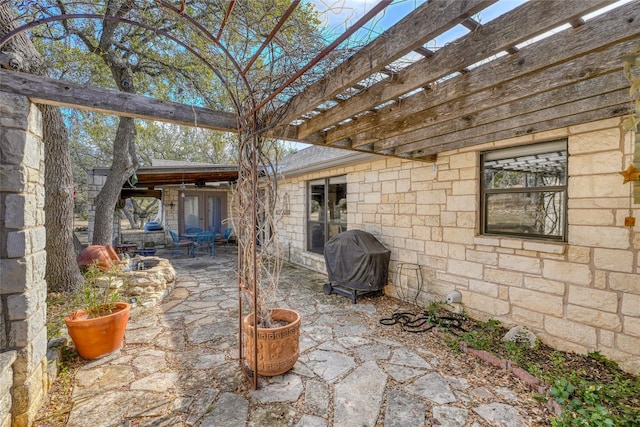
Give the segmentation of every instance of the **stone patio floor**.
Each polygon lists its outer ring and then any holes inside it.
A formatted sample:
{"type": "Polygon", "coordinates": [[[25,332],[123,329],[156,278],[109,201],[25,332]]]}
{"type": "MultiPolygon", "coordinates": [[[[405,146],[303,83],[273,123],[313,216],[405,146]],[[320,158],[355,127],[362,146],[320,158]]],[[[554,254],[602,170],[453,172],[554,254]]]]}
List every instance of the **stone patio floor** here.
{"type": "Polygon", "coordinates": [[[282,273],[280,306],[295,308],[302,314],[301,355],[294,369],[284,375],[271,378],[260,377],[260,388],[255,392],[240,370],[238,359],[238,294],[235,276],[236,251],[219,248],[217,256],[171,258],[170,251],[159,251],[158,256],[170,258],[178,277],[174,290],[157,306],[133,310],[122,350],[97,360],[88,362],[76,373],[73,386],[73,406],[67,426],[270,426],[385,426],[522,426],[547,425],[548,411],[511,373],[487,365],[477,359],[450,350],[430,334],[411,334],[378,323],[380,318],[389,317],[395,300],[389,297],[361,298],[354,306],[349,299],[337,295],[325,296],[322,289],[327,277],[298,266],[285,265],[282,273]]]}

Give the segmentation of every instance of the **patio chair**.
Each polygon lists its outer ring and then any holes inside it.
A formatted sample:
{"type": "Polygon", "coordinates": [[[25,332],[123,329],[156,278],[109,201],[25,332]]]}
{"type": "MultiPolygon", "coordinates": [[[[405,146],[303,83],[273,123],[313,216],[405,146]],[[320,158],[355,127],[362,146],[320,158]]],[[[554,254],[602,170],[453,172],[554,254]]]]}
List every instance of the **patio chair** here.
{"type": "Polygon", "coordinates": [[[211,232],[202,232],[197,235],[195,239],[192,243],[192,256],[197,257],[200,255],[200,251],[208,251],[209,255],[215,255],[215,245],[214,247],[215,239],[215,233],[211,232]]]}
{"type": "Polygon", "coordinates": [[[191,240],[185,239],[181,239],[174,231],[168,230],[172,240],[174,247],[172,254],[173,257],[180,255],[180,247],[187,247],[187,255],[190,255],[193,243],[191,240]]]}
{"type": "Polygon", "coordinates": [[[219,243],[224,245],[225,252],[228,252],[228,245],[233,229],[230,227],[226,229],[225,230],[222,235],[218,236],[216,236],[215,243],[217,244],[219,243]]]}

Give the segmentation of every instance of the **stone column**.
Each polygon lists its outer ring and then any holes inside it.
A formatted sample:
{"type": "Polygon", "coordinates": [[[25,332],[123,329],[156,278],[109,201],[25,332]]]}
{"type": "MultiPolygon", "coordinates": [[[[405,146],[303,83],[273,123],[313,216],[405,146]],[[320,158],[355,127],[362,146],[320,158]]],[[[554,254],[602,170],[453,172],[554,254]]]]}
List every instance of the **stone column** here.
{"type": "Polygon", "coordinates": [[[0,92],[0,314],[0,359],[5,366],[0,366],[0,397],[3,409],[0,416],[4,416],[5,402],[10,402],[11,420],[0,418],[0,426],[28,426],[32,423],[44,397],[48,383],[46,372],[47,363],[46,296],[45,268],[46,264],[44,210],[44,148],[42,136],[42,119],[39,109],[23,96],[0,92]],[[9,389],[10,399],[6,398],[9,389]]]}

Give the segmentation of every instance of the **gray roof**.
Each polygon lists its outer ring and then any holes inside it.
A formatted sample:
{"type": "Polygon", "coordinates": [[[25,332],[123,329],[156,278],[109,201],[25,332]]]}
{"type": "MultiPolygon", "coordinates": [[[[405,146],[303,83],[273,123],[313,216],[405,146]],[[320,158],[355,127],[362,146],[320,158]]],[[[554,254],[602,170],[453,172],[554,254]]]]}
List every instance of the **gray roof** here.
{"type": "Polygon", "coordinates": [[[367,160],[376,157],[381,157],[374,154],[364,153],[316,145],[312,145],[308,147],[286,156],[279,161],[278,168],[278,173],[285,176],[292,176],[319,170],[326,169],[367,160]]]}

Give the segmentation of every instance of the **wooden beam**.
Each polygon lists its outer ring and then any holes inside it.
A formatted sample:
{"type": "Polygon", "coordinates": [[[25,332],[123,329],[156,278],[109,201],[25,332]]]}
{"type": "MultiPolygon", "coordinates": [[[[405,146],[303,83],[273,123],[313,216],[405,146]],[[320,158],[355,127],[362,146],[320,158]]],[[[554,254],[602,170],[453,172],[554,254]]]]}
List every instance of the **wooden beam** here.
{"type": "Polygon", "coordinates": [[[188,126],[194,126],[221,131],[237,132],[237,124],[235,113],[219,112],[199,107],[161,100],[133,94],[77,84],[72,82],[56,80],[29,74],[0,69],[0,91],[18,94],[26,96],[35,103],[93,111],[121,116],[160,121],[188,126]]]}
{"type": "Polygon", "coordinates": [[[152,197],[158,199],[162,199],[162,190],[144,189],[135,189],[123,188],[120,193],[120,199],[126,199],[132,197],[152,197]]]}
{"type": "MultiPolygon", "coordinates": [[[[538,123],[531,123],[516,129],[508,130],[486,135],[467,141],[459,148],[466,149],[470,147],[495,141],[508,139],[529,134],[533,134],[576,125],[587,123],[619,116],[629,114],[634,110],[630,103],[625,105],[617,105],[597,110],[583,112],[572,116],[563,117],[538,123]]],[[[415,152],[410,156],[406,155],[400,157],[426,161],[434,156],[454,148],[444,145],[439,147],[431,147],[415,152]]]]}
{"type": "Polygon", "coordinates": [[[405,156],[419,158],[451,150],[465,148],[484,143],[502,140],[545,131],[613,117],[618,117],[629,113],[634,108],[628,97],[628,89],[620,90],[545,109],[470,129],[445,135],[417,143],[413,147],[415,151],[407,152],[405,156]]]}
{"type": "Polygon", "coordinates": [[[452,0],[439,0],[425,3],[344,62],[331,71],[319,81],[309,86],[305,91],[291,99],[285,109],[284,114],[275,114],[284,125],[289,124],[303,114],[343,91],[344,87],[352,85],[380,70],[390,63],[430,40],[496,1],[497,0],[470,0],[466,1],[452,0]]]}
{"type": "Polygon", "coordinates": [[[424,58],[399,72],[396,79],[390,82],[383,81],[343,102],[340,109],[334,108],[300,124],[298,137],[302,138],[369,109],[433,82],[525,41],[596,9],[609,2],[604,0],[568,0],[566,1],[546,2],[543,8],[539,2],[529,2],[489,22],[477,31],[471,33],[440,49],[428,58],[424,58]]]}
{"type": "MultiPolygon", "coordinates": [[[[628,89],[628,82],[620,71],[528,97],[506,104],[417,131],[400,136],[401,144],[393,145],[395,154],[402,154],[421,149],[426,139],[435,144],[439,141],[448,140],[453,137],[465,139],[469,134],[487,133],[499,130],[508,125],[515,127],[519,125],[520,118],[542,110],[546,110],[563,105],[577,105],[577,101],[595,98],[601,94],[605,100],[608,93],[628,89]]],[[[373,144],[375,151],[387,148],[386,140],[384,145],[373,144]]],[[[566,113],[570,114],[570,110],[562,110],[566,113]]]]}
{"type": "MultiPolygon", "coordinates": [[[[323,135],[327,144],[365,132],[370,129],[379,128],[375,132],[379,135],[386,135],[386,128],[393,128],[394,123],[403,123],[403,126],[410,127],[412,118],[419,118],[427,111],[439,105],[454,102],[461,97],[471,97],[474,104],[495,91],[503,91],[504,82],[521,77],[524,95],[533,90],[527,83],[527,75],[547,67],[545,87],[550,88],[569,83],[573,79],[578,79],[605,72],[604,66],[614,61],[620,63],[619,56],[629,52],[640,36],[640,27],[631,23],[640,21],[640,8],[623,7],[608,13],[606,17],[596,18],[577,30],[559,33],[543,41],[524,48],[516,54],[499,58],[468,73],[438,84],[433,91],[421,92],[403,99],[398,103],[383,108],[376,112],[365,115],[358,119],[330,130],[323,135]]],[[[454,118],[457,114],[457,110],[450,110],[440,120],[454,118]]],[[[470,112],[462,110],[460,116],[470,112]]],[[[505,98],[504,102],[511,100],[512,98],[505,98]]],[[[433,120],[427,116],[427,121],[433,120]]]]}
{"type": "MultiPolygon", "coordinates": [[[[353,147],[374,143],[377,149],[396,148],[401,145],[424,139],[426,134],[433,136],[454,131],[456,123],[477,124],[515,115],[520,102],[530,106],[535,101],[542,103],[541,108],[563,102],[568,102],[567,95],[557,98],[536,95],[592,79],[600,75],[609,74],[606,80],[595,89],[604,93],[624,87],[625,83],[620,56],[628,52],[636,45],[635,41],[629,41],[591,54],[572,61],[569,71],[566,64],[560,64],[535,73],[530,73],[492,88],[467,95],[462,91],[463,85],[458,86],[456,98],[448,102],[438,102],[439,92],[430,94],[427,104],[437,102],[436,106],[414,114],[409,114],[400,121],[371,129],[351,137],[353,147]]],[[[594,82],[584,85],[588,88],[594,88],[594,82]]],[[[579,93],[572,96],[590,96],[579,93]]]]}

